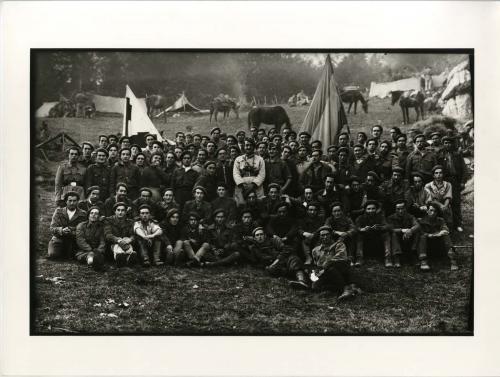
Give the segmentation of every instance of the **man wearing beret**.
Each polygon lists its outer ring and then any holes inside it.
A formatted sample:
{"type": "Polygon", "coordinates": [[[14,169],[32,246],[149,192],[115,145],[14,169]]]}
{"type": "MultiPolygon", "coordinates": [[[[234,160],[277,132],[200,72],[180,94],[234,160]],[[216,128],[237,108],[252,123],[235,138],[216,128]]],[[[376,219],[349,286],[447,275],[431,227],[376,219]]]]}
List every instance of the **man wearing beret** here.
{"type": "Polygon", "coordinates": [[[241,257],[231,229],[226,224],[226,214],[224,210],[219,208],[213,212],[213,225],[211,225],[209,229],[210,235],[210,250],[204,254],[201,260],[203,266],[210,267],[234,264],[241,257]]]}
{"type": "Polygon", "coordinates": [[[278,238],[284,244],[284,248],[289,250],[292,253],[297,253],[299,244],[298,235],[298,229],[296,221],[290,215],[290,204],[286,202],[278,202],[274,210],[276,212],[276,216],[271,217],[266,226],[266,233],[273,235],[274,238],[278,238]]]}
{"type": "Polygon", "coordinates": [[[364,181],[369,171],[373,171],[375,169],[374,160],[372,159],[368,159],[365,153],[365,146],[358,144],[353,147],[354,157],[351,164],[351,174],[357,176],[364,181]]]}
{"type": "Polygon", "coordinates": [[[207,151],[204,149],[199,149],[196,155],[196,159],[192,164],[191,166],[193,170],[195,170],[198,174],[202,174],[203,173],[204,165],[207,161],[208,155],[207,151]]]}
{"type": "Polygon", "coordinates": [[[119,202],[113,206],[114,214],[106,219],[104,225],[104,235],[107,242],[109,242],[114,259],[119,267],[136,264],[137,259],[137,254],[133,247],[133,243],[135,239],[134,233],[134,221],[127,217],[127,203],[119,202]]]}
{"type": "Polygon", "coordinates": [[[164,161],[164,155],[160,152],[153,152],[149,159],[149,165],[144,168],[140,176],[140,183],[142,187],[146,187],[150,189],[152,193],[153,197],[152,198],[154,202],[158,202],[161,198],[161,193],[164,189],[170,185],[170,181],[171,175],[166,173],[162,166],[164,161]]]}
{"type": "Polygon", "coordinates": [[[457,151],[455,138],[447,136],[442,138],[443,146],[438,156],[439,163],[443,166],[445,178],[452,186],[452,196],[451,205],[453,220],[453,227],[460,232],[463,232],[462,223],[461,198],[461,192],[465,186],[465,183],[467,179],[467,171],[462,153],[457,151]]]}
{"type": "Polygon", "coordinates": [[[346,190],[346,197],[349,204],[348,207],[349,209],[347,213],[354,222],[358,216],[364,212],[363,203],[365,199],[365,192],[361,181],[358,177],[353,175],[350,178],[348,182],[349,184],[346,190]]]}
{"type": "Polygon", "coordinates": [[[304,131],[303,131],[298,134],[299,139],[299,145],[302,146],[303,146],[307,149],[307,153],[308,155],[312,152],[312,148],[310,144],[311,136],[308,132],[304,131]]]}
{"type": "Polygon", "coordinates": [[[425,181],[427,182],[431,180],[431,171],[434,166],[437,165],[437,157],[434,151],[427,149],[427,142],[425,136],[422,134],[420,134],[415,137],[414,143],[416,148],[408,155],[406,169],[405,169],[407,177],[405,178],[409,179],[414,172],[419,172],[423,174],[426,179],[425,181]]]}
{"type": "Polygon", "coordinates": [[[278,237],[268,238],[263,227],[258,227],[253,230],[253,241],[250,247],[250,253],[255,259],[257,265],[264,267],[269,274],[274,277],[283,276],[297,279],[289,282],[294,288],[305,289],[309,288],[302,262],[299,257],[283,244],[283,241],[278,237]]]}
{"type": "Polygon", "coordinates": [[[377,173],[373,171],[369,171],[366,176],[365,183],[364,181],[363,187],[365,194],[366,198],[365,203],[367,199],[368,200],[373,200],[379,202],[380,207],[384,201],[384,193],[380,185],[380,178],[377,173]]]}
{"type": "Polygon", "coordinates": [[[403,176],[407,177],[406,171],[407,159],[410,152],[407,146],[407,138],[406,134],[399,134],[396,139],[396,148],[394,152],[394,156],[392,162],[392,168],[398,167],[403,168],[405,172],[403,176]]]}
{"type": "Polygon", "coordinates": [[[218,184],[223,184],[226,188],[228,196],[233,196],[234,194],[235,183],[233,175],[233,161],[230,161],[230,154],[227,148],[223,148],[218,149],[216,154],[217,158],[217,162],[215,174],[216,178],[218,184]]]}
{"type": "Polygon", "coordinates": [[[143,266],[148,267],[151,265],[150,259],[152,259],[153,265],[159,266],[164,264],[163,263],[160,258],[161,250],[161,238],[163,231],[157,224],[152,221],[151,208],[148,204],[144,204],[139,207],[139,221],[134,222],[134,230],[138,243],[143,266]]]}
{"type": "Polygon", "coordinates": [[[77,207],[79,196],[76,192],[69,191],[64,196],[65,207],[55,209],[50,226],[50,232],[52,235],[48,245],[48,258],[55,259],[73,259],[76,246],[76,228],[78,224],[87,220],[87,213],[77,207]]]}
{"type": "Polygon", "coordinates": [[[100,197],[102,201],[106,200],[109,196],[110,178],[110,174],[111,170],[107,163],[108,153],[106,149],[100,148],[96,150],[95,157],[95,163],[90,165],[86,172],[85,177],[85,186],[87,189],[92,186],[98,186],[100,190],[100,197]]]}
{"type": "Polygon", "coordinates": [[[316,246],[318,239],[317,231],[320,226],[323,225],[324,218],[319,215],[320,207],[319,203],[312,201],[307,204],[305,209],[307,214],[299,221],[298,229],[298,233],[300,238],[304,259],[304,264],[306,267],[311,264],[311,251],[314,246],[316,246]]]}
{"type": "Polygon", "coordinates": [[[314,150],[311,155],[311,159],[310,163],[302,175],[300,179],[300,183],[304,186],[308,186],[312,187],[315,192],[321,190],[324,186],[325,179],[328,175],[334,173],[330,165],[320,160],[322,153],[320,150],[314,150]]]}
{"type": "Polygon", "coordinates": [[[184,205],[181,218],[184,223],[188,223],[188,218],[191,213],[196,213],[200,217],[202,225],[207,225],[211,222],[212,210],[211,204],[205,200],[206,192],[205,188],[201,186],[195,186],[193,189],[193,195],[194,199],[187,202],[184,205]]]}
{"type": "Polygon", "coordinates": [[[172,178],[172,187],[174,190],[176,202],[179,203],[181,209],[187,201],[191,199],[192,195],[192,191],[199,176],[197,172],[192,169],[191,164],[191,160],[192,158],[189,152],[183,152],[181,155],[182,166],[174,171],[172,178]]]}
{"type": "Polygon", "coordinates": [[[439,155],[440,152],[443,147],[441,143],[441,133],[439,132],[434,132],[430,134],[431,140],[431,145],[430,149],[433,150],[436,155],[439,155]]]}
{"type": "Polygon", "coordinates": [[[122,148],[119,153],[119,160],[117,164],[111,168],[110,181],[110,190],[115,187],[118,182],[126,183],[128,187],[128,196],[132,199],[138,198],[138,191],[141,177],[138,167],[130,161],[131,153],[130,148],[122,148]]]}
{"type": "Polygon", "coordinates": [[[104,236],[104,226],[100,219],[100,209],[97,207],[90,207],[88,214],[88,220],[78,224],[76,228],[76,238],[77,250],[75,256],[80,263],[85,263],[90,266],[95,270],[101,270],[104,265],[105,239],[104,236]]]}
{"type": "Polygon", "coordinates": [[[349,152],[349,148],[343,147],[338,149],[338,161],[333,163],[335,167],[335,173],[336,181],[340,184],[344,186],[348,184],[349,177],[351,176],[351,169],[352,165],[349,162],[350,155],[349,152]]]}
{"type": "Polygon", "coordinates": [[[318,291],[329,290],[339,295],[338,300],[346,299],[355,295],[359,290],[351,280],[350,266],[345,245],[341,240],[334,241],[333,236],[332,228],[328,226],[321,226],[318,231],[320,240],[320,245],[314,248],[312,252],[312,267],[311,279],[312,283],[311,288],[314,291],[318,291]]]}
{"type": "Polygon", "coordinates": [[[100,190],[99,186],[92,186],[87,189],[87,200],[81,200],[78,204],[78,208],[87,212],[88,212],[91,207],[98,207],[100,211],[100,215],[103,216],[105,215],[104,207],[104,203],[100,199],[100,190]]]}
{"type": "Polygon", "coordinates": [[[84,180],[86,168],[78,162],[80,151],[79,147],[73,146],[68,148],[68,161],[62,162],[58,167],[55,178],[55,201],[58,206],[63,206],[65,202],[61,200],[67,192],[73,191],[78,193],[79,198],[83,198],[85,193],[84,188],[84,180]]]}
{"type": "Polygon", "coordinates": [[[387,221],[391,227],[391,242],[394,265],[397,268],[401,267],[401,262],[400,257],[403,253],[403,248],[410,249],[412,256],[417,255],[418,242],[420,237],[420,226],[415,217],[407,212],[406,208],[407,204],[406,200],[402,199],[397,199],[394,203],[395,209],[395,213],[387,217],[387,221]]]}
{"type": "Polygon", "coordinates": [[[127,217],[133,217],[133,204],[128,195],[128,188],[126,184],[122,183],[117,183],[115,191],[115,195],[110,197],[104,202],[105,212],[105,216],[112,216],[114,213],[114,205],[119,202],[124,202],[127,206],[127,217]]]}
{"type": "Polygon", "coordinates": [[[369,200],[364,204],[365,212],[356,219],[356,224],[358,231],[356,257],[356,261],[355,265],[359,266],[363,264],[367,246],[382,243],[384,248],[385,267],[393,267],[391,248],[390,229],[387,223],[384,215],[380,211],[380,206],[379,202],[373,200],[369,200]]]}
{"type": "Polygon", "coordinates": [[[248,139],[245,142],[245,153],[235,159],[233,170],[233,175],[236,186],[235,191],[235,199],[239,205],[245,203],[243,196],[244,192],[248,192],[250,190],[254,190],[259,198],[264,195],[263,186],[266,174],[265,167],[265,162],[262,157],[255,154],[255,144],[252,140],[248,139]]]}
{"type": "Polygon", "coordinates": [[[258,199],[259,206],[261,211],[260,216],[263,222],[261,224],[265,226],[269,220],[271,216],[275,214],[275,208],[277,204],[281,201],[280,194],[281,190],[281,186],[276,183],[271,183],[268,187],[267,195],[265,197],[258,199]]]}
{"type": "Polygon", "coordinates": [[[82,143],[82,149],[81,147],[82,154],[79,159],[80,164],[87,168],[92,164],[93,164],[92,153],[94,151],[94,147],[91,142],[86,141],[82,143]]]}
{"type": "Polygon", "coordinates": [[[210,132],[211,137],[211,141],[215,144],[216,148],[217,149],[225,146],[227,144],[220,138],[221,134],[221,129],[218,127],[214,127],[210,132]]]}
{"type": "Polygon", "coordinates": [[[337,202],[341,202],[344,208],[348,211],[349,210],[348,206],[349,204],[346,197],[344,188],[343,188],[335,182],[335,178],[333,174],[328,174],[324,180],[324,188],[315,193],[315,198],[320,204],[323,208],[323,213],[328,214],[331,212],[331,207],[332,203],[337,202]]]}

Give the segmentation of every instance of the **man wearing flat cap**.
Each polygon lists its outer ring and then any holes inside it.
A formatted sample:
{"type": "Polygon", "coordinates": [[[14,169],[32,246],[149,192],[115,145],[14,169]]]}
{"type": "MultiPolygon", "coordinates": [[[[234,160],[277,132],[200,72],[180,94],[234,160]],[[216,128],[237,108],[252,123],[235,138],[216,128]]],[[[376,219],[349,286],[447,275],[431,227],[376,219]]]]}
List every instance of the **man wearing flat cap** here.
{"type": "Polygon", "coordinates": [[[159,225],[152,221],[151,208],[148,204],[144,204],[139,207],[139,221],[134,222],[134,231],[138,244],[143,266],[148,267],[151,265],[150,259],[154,265],[159,266],[165,263],[160,259],[161,253],[161,237],[163,232],[159,225]]]}
{"type": "Polygon", "coordinates": [[[50,226],[50,232],[52,235],[48,245],[48,258],[55,259],[73,259],[76,248],[76,228],[78,224],[87,220],[87,213],[77,207],[79,196],[77,192],[69,191],[64,195],[63,200],[66,205],[55,209],[50,226]]]}
{"type": "Polygon", "coordinates": [[[205,201],[206,193],[206,189],[202,186],[195,186],[192,191],[193,199],[185,203],[183,209],[181,218],[184,223],[188,223],[188,218],[191,213],[196,213],[200,217],[202,225],[208,225],[211,221],[212,211],[212,207],[209,202],[205,201]]]}
{"type": "Polygon", "coordinates": [[[114,214],[106,219],[104,223],[104,235],[106,240],[110,245],[111,250],[113,254],[113,258],[116,262],[117,266],[120,267],[127,265],[134,265],[137,261],[137,254],[133,247],[133,243],[135,239],[134,225],[134,221],[127,217],[127,203],[119,202],[113,206],[114,214]]]}

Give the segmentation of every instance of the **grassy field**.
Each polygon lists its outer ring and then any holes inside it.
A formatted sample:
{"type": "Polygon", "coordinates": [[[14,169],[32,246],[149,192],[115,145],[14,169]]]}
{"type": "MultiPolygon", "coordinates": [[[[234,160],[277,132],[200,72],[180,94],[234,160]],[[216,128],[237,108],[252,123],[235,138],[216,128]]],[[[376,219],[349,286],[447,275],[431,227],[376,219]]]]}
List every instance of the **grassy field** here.
{"type": "MultiPolygon", "coordinates": [[[[446,260],[433,261],[431,273],[422,273],[414,266],[404,266],[401,270],[385,269],[379,262],[371,261],[357,271],[363,282],[364,294],[349,302],[337,303],[334,296],[328,293],[314,294],[294,291],[289,288],[286,280],[267,277],[262,271],[247,267],[221,268],[206,270],[168,267],[145,269],[141,267],[118,269],[111,265],[104,273],[97,273],[81,265],[48,261],[44,258],[49,237],[48,228],[53,210],[53,182],[42,182],[33,187],[36,203],[33,213],[34,228],[32,256],[34,261],[32,308],[34,316],[31,330],[37,334],[73,334],[80,333],[111,334],[142,333],[153,334],[437,334],[468,334],[473,256],[472,248],[459,249],[460,271],[450,273],[446,260]],[[63,278],[62,282],[53,281],[55,277],[63,278]]],[[[92,120],[72,119],[48,119],[51,135],[63,130],[77,141],[89,140],[95,141],[98,133],[121,133],[122,117],[98,117],[92,120]]],[[[380,120],[386,129],[396,125],[401,126],[401,115],[399,107],[391,107],[389,100],[371,100],[369,114],[348,115],[352,132],[363,130],[368,133],[371,126],[380,120]]],[[[171,138],[178,130],[208,133],[213,124],[209,124],[207,116],[183,116],[169,119],[167,124],[155,120],[156,126],[171,138]]],[[[453,237],[454,244],[472,246],[472,241],[468,235],[473,234],[473,194],[464,198],[465,231],[463,235],[453,237]]],[[[246,112],[237,119],[231,114],[230,119],[218,123],[225,132],[232,133],[238,129],[246,129],[246,112]]],[[[308,108],[286,108],[295,129],[299,128],[308,108]]],[[[36,165],[35,174],[43,167],[54,174],[58,161],[36,165]]],[[[41,125],[41,119],[37,119],[37,126],[41,125]]]]}

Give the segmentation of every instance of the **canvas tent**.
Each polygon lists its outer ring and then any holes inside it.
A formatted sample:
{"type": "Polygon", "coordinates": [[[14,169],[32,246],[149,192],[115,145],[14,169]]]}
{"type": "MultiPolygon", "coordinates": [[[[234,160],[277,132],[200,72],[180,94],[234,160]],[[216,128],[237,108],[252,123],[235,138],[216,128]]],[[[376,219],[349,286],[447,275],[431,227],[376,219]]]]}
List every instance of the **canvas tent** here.
{"type": "Polygon", "coordinates": [[[175,103],[166,109],[166,112],[202,112],[202,110],[198,108],[191,103],[190,102],[186,96],[184,92],[183,92],[179,98],[175,101],[175,103]]]}
{"type": "Polygon", "coordinates": [[[127,84],[125,98],[123,101],[124,106],[122,111],[124,115],[123,120],[123,126],[122,135],[133,137],[135,135],[143,135],[150,133],[157,136],[157,140],[162,141],[164,140],[161,135],[148,116],[144,108],[144,106],[134,94],[127,84]]]}
{"type": "MultiPolygon", "coordinates": [[[[108,96],[94,95],[92,99],[96,106],[96,111],[104,113],[116,113],[123,114],[124,104],[125,98],[120,98],[108,96]]],[[[146,109],[145,98],[136,98],[145,111],[146,109]]]]}
{"type": "Polygon", "coordinates": [[[308,132],[312,135],[312,140],[320,140],[325,150],[331,145],[337,143],[337,137],[344,125],[347,125],[347,119],[340,96],[339,90],[334,78],[333,69],[329,55],[327,55],[324,68],[313,98],[300,130],[308,132]]]}
{"type": "Polygon", "coordinates": [[[58,102],[45,102],[36,110],[35,115],[38,118],[48,117],[50,109],[55,106],[58,102]]]}
{"type": "MultiPolygon", "coordinates": [[[[384,98],[390,95],[390,92],[399,90],[406,91],[418,91],[422,90],[422,77],[411,77],[405,79],[389,82],[380,83],[372,82],[370,88],[369,97],[375,97],[384,98]]],[[[437,88],[442,87],[447,75],[445,71],[439,75],[432,75],[432,88],[437,88]]]]}

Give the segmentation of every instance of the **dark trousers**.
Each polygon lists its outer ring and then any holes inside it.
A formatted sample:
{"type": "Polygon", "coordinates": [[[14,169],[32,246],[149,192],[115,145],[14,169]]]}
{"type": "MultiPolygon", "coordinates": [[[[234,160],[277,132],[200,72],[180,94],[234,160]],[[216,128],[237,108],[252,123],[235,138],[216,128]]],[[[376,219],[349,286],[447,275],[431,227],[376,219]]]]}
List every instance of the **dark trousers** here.
{"type": "Polygon", "coordinates": [[[51,259],[73,259],[76,247],[76,240],[74,236],[70,235],[71,236],[61,236],[63,237],[53,236],[50,240],[48,246],[48,257],[51,259]]]}
{"type": "Polygon", "coordinates": [[[345,261],[336,261],[327,268],[321,275],[318,280],[312,283],[312,290],[317,291],[321,291],[328,290],[337,293],[341,293],[346,285],[351,283],[350,271],[350,267],[349,262],[345,261]]]}
{"type": "Polygon", "coordinates": [[[138,239],[139,250],[141,258],[143,262],[148,262],[152,256],[153,261],[156,262],[160,261],[161,246],[161,242],[159,238],[154,240],[150,246],[146,241],[142,239],[138,239]]]}
{"type": "Polygon", "coordinates": [[[452,186],[452,193],[451,208],[454,228],[461,226],[463,221],[462,217],[461,200],[461,194],[460,181],[455,178],[450,178],[449,180],[452,186]]]}
{"type": "Polygon", "coordinates": [[[368,245],[378,244],[380,240],[383,242],[384,252],[384,258],[391,258],[391,239],[389,231],[368,231],[370,232],[360,233],[357,236],[357,241],[356,258],[363,258],[365,254],[365,250],[368,245]]]}
{"type": "Polygon", "coordinates": [[[274,261],[270,261],[272,264],[268,270],[271,275],[276,277],[279,276],[290,276],[295,277],[295,275],[298,271],[303,269],[303,264],[300,258],[295,254],[282,254],[274,261]]]}
{"type": "Polygon", "coordinates": [[[391,239],[392,255],[401,255],[404,249],[406,251],[408,250],[412,252],[417,252],[419,238],[421,237],[419,232],[414,233],[409,239],[405,240],[404,241],[402,233],[394,233],[394,231],[391,235],[391,239]]]}
{"type": "Polygon", "coordinates": [[[435,250],[444,249],[447,254],[450,261],[456,260],[456,254],[452,246],[451,239],[449,235],[445,235],[438,238],[428,238],[426,233],[420,236],[418,249],[419,251],[419,260],[427,260],[429,250],[435,250]]]}

